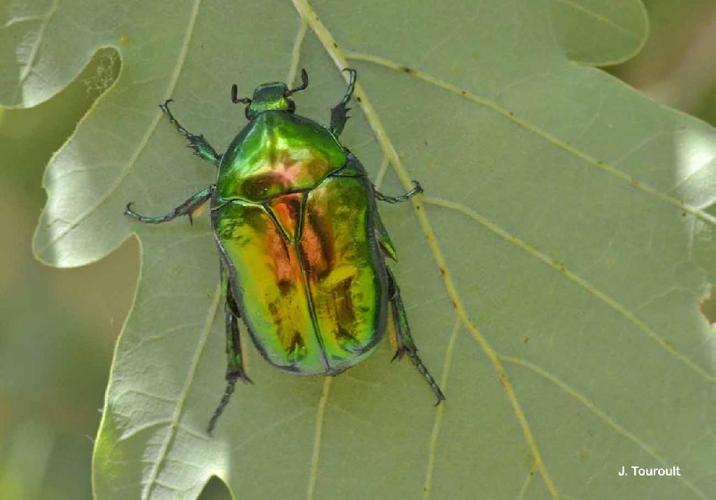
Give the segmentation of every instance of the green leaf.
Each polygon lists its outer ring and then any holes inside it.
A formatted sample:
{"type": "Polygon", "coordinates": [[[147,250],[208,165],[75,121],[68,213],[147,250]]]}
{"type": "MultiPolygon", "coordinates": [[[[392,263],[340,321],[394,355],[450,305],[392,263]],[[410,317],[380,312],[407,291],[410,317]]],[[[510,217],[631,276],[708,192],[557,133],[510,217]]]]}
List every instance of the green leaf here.
{"type": "MultiPolygon", "coordinates": [[[[21,40],[14,50],[3,49],[3,100],[9,104],[34,104],[66,85],[98,47],[114,46],[123,60],[119,79],[97,102],[50,164],[44,182],[49,198],[34,241],[37,257],[56,266],[78,266],[101,258],[135,232],[142,243],[142,271],[134,306],[117,347],[95,454],[94,487],[98,498],[193,497],[213,474],[223,479],[240,498],[614,498],[708,498],[716,488],[711,464],[715,447],[714,334],[697,307],[714,282],[716,131],[704,123],[651,102],[609,75],[568,61],[553,32],[552,4],[546,0],[431,3],[402,1],[316,2],[315,10],[304,0],[283,1],[110,4],[95,6],[72,1],[21,7],[32,15],[8,8],[0,37],[21,40]],[[213,438],[203,432],[224,387],[223,325],[217,259],[206,217],[149,228],[121,215],[128,200],[144,213],[164,213],[215,179],[214,168],[193,156],[155,105],[172,96],[182,123],[223,149],[245,123],[242,110],[228,104],[229,85],[236,80],[243,96],[262,81],[283,80],[305,66],[311,76],[310,90],[297,96],[298,111],[324,123],[346,87],[339,70],[348,64],[359,69],[358,100],[342,139],[392,194],[419,178],[427,192],[416,204],[380,207],[401,259],[395,267],[423,358],[442,384],[449,401],[435,409],[428,388],[407,361],[391,363],[387,342],[369,359],[335,379],[293,377],[271,368],[249,347],[247,368],[256,385],[239,387],[213,438]],[[620,467],[680,467],[680,478],[618,477],[620,467]]],[[[626,2],[603,0],[594,12],[614,12],[626,2]]],[[[590,30],[587,20],[572,16],[573,31],[590,30]]]]}
{"type": "Polygon", "coordinates": [[[640,51],[646,42],[649,28],[647,12],[640,0],[607,1],[601,0],[553,0],[553,18],[555,33],[569,58],[582,63],[601,66],[617,64],[630,59],[640,51]]]}

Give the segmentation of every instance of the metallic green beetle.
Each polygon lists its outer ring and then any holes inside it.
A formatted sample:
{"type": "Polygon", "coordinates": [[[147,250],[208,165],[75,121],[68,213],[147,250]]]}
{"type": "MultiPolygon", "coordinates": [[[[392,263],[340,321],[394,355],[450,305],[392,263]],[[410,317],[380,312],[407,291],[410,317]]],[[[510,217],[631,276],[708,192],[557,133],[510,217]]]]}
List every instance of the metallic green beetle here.
{"type": "Polygon", "coordinates": [[[256,88],[252,98],[238,98],[236,84],[231,89],[232,103],[246,103],[245,113],[249,122],[220,156],[202,135],[191,134],[171,114],[168,101],[160,106],[176,129],[185,136],[196,155],[218,166],[218,182],[192,196],[170,213],[156,218],[140,215],[127,205],[125,214],[145,223],[162,223],[192,213],[209,199],[212,227],[219,252],[225,301],[228,364],[226,390],[207,427],[210,434],[233,393],[237,379],[251,383],[243,367],[238,319],[242,318],[256,347],[269,363],[290,373],[337,375],[368,356],[385,333],[388,309],[395,327],[396,359],[406,354],[432,388],[438,404],[446,398],[418,355],[394,275],[386,265],[386,257],[396,259],[395,250],[376,208],[376,200],[392,203],[404,201],[423,190],[418,183],[404,195],[392,197],[380,193],[369,180],[359,160],[337,140],[348,118],[346,108],[355,87],[356,71],[349,68],[350,82],[343,99],[331,109],[331,123],[328,129],[307,118],[294,114],[295,105],[289,96],[308,87],[308,74],[302,69],[300,86],[290,89],[283,83],[265,83],[256,88]]]}

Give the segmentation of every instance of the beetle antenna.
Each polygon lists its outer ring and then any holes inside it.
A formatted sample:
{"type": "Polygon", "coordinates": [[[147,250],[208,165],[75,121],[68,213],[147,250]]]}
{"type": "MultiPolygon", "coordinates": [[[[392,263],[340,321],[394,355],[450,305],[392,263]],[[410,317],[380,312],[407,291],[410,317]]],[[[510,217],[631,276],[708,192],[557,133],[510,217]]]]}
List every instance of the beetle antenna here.
{"type": "Polygon", "coordinates": [[[233,84],[231,88],[231,99],[234,104],[239,103],[249,104],[252,102],[250,98],[239,98],[238,95],[238,88],[236,84],[233,84]]]}
{"type": "Polygon", "coordinates": [[[301,69],[301,83],[299,86],[292,89],[288,90],[286,95],[289,96],[296,92],[305,90],[308,86],[309,81],[308,79],[308,75],[305,69],[301,69]]]}

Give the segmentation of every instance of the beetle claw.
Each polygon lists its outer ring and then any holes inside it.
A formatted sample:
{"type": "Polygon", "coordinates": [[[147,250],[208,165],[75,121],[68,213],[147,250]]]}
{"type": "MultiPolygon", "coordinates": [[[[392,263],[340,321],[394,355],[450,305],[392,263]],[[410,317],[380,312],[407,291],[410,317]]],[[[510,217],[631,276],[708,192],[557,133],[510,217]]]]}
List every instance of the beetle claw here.
{"type": "Polygon", "coordinates": [[[171,99],[168,99],[163,103],[159,105],[160,109],[165,112],[169,112],[169,106],[168,108],[169,103],[173,102],[174,100],[170,98],[171,99]]]}
{"type": "Polygon", "coordinates": [[[240,379],[243,383],[250,384],[254,384],[253,380],[243,371],[239,369],[235,369],[230,371],[226,374],[226,378],[228,381],[240,379]]]}

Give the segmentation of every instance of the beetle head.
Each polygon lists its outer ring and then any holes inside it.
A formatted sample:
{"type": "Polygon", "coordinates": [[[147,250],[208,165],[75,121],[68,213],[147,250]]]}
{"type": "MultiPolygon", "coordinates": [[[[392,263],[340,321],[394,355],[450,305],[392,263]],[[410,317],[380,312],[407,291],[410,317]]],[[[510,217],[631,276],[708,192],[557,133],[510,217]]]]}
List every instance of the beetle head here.
{"type": "Polygon", "coordinates": [[[293,113],[295,109],[295,104],[290,97],[293,93],[306,89],[308,85],[308,76],[306,70],[302,68],[301,73],[301,85],[290,90],[285,83],[279,82],[264,83],[258,86],[254,91],[252,98],[238,98],[238,94],[237,85],[233,85],[231,91],[232,103],[242,103],[247,104],[245,111],[246,117],[250,120],[263,111],[272,110],[281,110],[293,113]]]}

